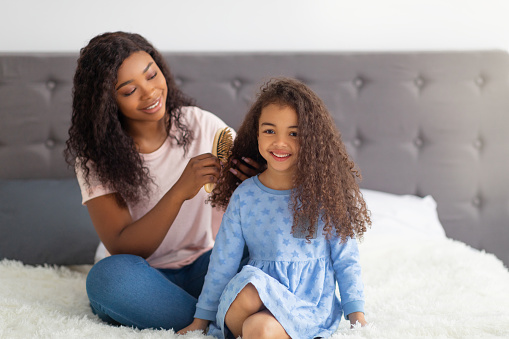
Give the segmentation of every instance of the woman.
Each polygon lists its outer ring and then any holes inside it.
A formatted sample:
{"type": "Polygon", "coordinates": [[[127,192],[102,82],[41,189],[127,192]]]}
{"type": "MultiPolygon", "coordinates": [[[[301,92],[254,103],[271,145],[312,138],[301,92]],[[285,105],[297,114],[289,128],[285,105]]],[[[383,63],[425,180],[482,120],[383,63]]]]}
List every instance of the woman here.
{"type": "MultiPolygon", "coordinates": [[[[83,198],[100,239],[110,255],[94,265],[87,278],[87,292],[93,312],[106,322],[142,328],[162,328],[179,330],[192,321],[197,299],[202,287],[221,214],[205,202],[207,196],[202,188],[204,184],[217,181],[221,167],[218,159],[210,154],[213,138],[217,129],[227,125],[213,114],[193,106],[193,101],[184,95],[177,86],[161,54],[141,35],[122,32],[103,34],[93,38],[81,51],[74,79],[72,120],[65,154],[67,162],[75,167],[83,198]]],[[[256,173],[257,163],[246,159],[253,167],[240,162],[234,171],[241,181],[256,173]]]]}

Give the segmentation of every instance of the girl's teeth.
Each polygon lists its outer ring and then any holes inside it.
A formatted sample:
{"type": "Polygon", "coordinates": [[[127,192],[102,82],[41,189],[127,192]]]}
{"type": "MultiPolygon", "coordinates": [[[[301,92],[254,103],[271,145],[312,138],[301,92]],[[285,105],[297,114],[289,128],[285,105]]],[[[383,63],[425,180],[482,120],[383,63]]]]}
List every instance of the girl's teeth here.
{"type": "Polygon", "coordinates": [[[289,156],[289,154],[277,154],[273,153],[274,155],[275,156],[279,158],[281,158],[289,156]]]}

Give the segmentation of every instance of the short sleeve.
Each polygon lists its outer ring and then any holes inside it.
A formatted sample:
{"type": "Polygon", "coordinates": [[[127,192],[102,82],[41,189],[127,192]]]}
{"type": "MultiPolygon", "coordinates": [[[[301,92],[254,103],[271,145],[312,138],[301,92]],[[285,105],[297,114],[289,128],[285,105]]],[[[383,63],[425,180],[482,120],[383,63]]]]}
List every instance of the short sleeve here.
{"type": "Polygon", "coordinates": [[[82,198],[82,204],[84,205],[90,200],[96,197],[116,192],[100,182],[97,178],[94,170],[93,169],[93,165],[90,165],[91,161],[86,165],[89,169],[89,185],[87,185],[84,172],[81,166],[81,162],[77,159],[75,169],[78,182],[80,187],[82,198]]]}

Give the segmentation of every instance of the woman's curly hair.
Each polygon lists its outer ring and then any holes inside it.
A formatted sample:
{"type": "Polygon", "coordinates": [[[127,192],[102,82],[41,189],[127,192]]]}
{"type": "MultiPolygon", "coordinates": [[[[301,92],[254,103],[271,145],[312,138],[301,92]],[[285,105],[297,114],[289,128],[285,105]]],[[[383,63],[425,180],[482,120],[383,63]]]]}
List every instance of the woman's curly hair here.
{"type": "Polygon", "coordinates": [[[151,56],[161,71],[166,80],[168,91],[166,102],[166,133],[186,149],[193,137],[191,132],[181,120],[181,106],[193,105],[193,101],[182,93],[175,83],[174,78],[161,54],[141,35],[123,32],[113,32],[99,35],[91,39],[87,46],[81,49],[74,78],[71,125],[64,155],[69,166],[76,166],[76,162],[84,173],[86,184],[90,186],[90,171],[89,166],[93,168],[98,180],[116,192],[117,200],[120,205],[125,206],[126,202],[135,204],[150,194],[149,183],[151,179],[132,138],[126,131],[123,121],[123,116],[117,104],[115,86],[117,82],[117,73],[124,60],[135,52],[144,51],[151,56]],[[177,134],[173,135],[169,132],[172,126],[176,126],[177,134]]]}
{"type": "Polygon", "coordinates": [[[349,158],[340,134],[323,102],[312,90],[297,80],[286,78],[276,78],[263,85],[256,101],[251,107],[238,131],[229,160],[220,177],[209,199],[213,205],[226,209],[232,194],[239,183],[237,177],[230,173],[229,169],[232,165],[231,160],[249,157],[266,167],[266,161],[259,153],[257,140],[259,119],[263,108],[271,104],[278,104],[291,107],[296,111],[298,118],[298,138],[300,147],[294,184],[290,199],[290,207],[293,212],[293,221],[292,232],[296,232],[297,225],[306,225],[304,231],[308,240],[312,238],[319,217],[324,223],[324,234],[328,237],[337,236],[343,241],[355,236],[361,237],[371,223],[370,215],[358,185],[361,176],[353,161],[349,158]]]}

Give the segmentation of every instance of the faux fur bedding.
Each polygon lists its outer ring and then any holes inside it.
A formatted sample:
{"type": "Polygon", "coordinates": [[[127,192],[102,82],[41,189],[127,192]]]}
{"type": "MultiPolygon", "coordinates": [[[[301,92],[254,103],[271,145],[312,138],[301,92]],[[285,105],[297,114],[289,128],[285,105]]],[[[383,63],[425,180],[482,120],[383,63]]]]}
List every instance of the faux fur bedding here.
{"type": "MultiPolygon", "coordinates": [[[[425,239],[421,237],[386,236],[374,234],[370,237],[369,232],[360,246],[364,282],[366,286],[366,317],[369,323],[368,327],[351,329],[344,319],[333,338],[509,338],[509,271],[492,255],[474,250],[463,243],[444,238],[432,237],[425,239]]],[[[206,338],[203,334],[192,333],[182,337],[172,331],[156,330],[140,330],[106,325],[97,319],[90,310],[85,290],[85,280],[89,266],[69,267],[39,267],[25,266],[18,262],[3,260],[0,264],[0,338],[206,338]]]]}

